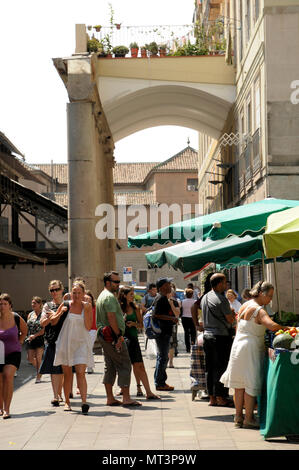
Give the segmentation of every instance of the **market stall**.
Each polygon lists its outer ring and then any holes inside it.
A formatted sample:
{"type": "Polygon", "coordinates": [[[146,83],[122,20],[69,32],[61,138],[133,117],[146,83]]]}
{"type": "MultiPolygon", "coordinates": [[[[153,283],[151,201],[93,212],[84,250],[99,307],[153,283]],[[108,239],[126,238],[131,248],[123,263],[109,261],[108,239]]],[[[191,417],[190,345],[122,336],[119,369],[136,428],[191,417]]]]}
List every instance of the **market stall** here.
{"type": "MultiPolygon", "coordinates": [[[[299,411],[298,407],[299,393],[299,328],[286,332],[279,331],[270,341],[269,357],[265,358],[264,379],[263,391],[259,401],[260,431],[264,439],[285,436],[289,439],[299,438],[299,411]]],[[[299,244],[299,210],[297,207],[278,214],[273,214],[268,219],[263,241],[265,255],[276,260],[278,256],[282,256],[290,261],[294,268],[294,259],[298,256],[299,244]]],[[[299,327],[299,316],[294,313],[296,309],[296,303],[294,283],[294,269],[292,269],[292,279],[293,313],[286,314],[282,311],[276,318],[282,325],[299,327]]]]}

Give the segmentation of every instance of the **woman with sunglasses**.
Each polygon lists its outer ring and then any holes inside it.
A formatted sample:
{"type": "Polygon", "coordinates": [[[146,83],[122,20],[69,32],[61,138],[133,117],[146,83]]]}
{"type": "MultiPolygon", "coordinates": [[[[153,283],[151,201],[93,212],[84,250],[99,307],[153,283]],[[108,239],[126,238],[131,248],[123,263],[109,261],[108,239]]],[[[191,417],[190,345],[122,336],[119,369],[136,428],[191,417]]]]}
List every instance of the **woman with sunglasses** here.
{"type": "Polygon", "coordinates": [[[27,349],[27,357],[29,362],[36,368],[37,372],[36,383],[41,383],[41,375],[39,372],[40,367],[43,353],[44,349],[44,328],[40,324],[41,315],[42,311],[42,300],[40,297],[34,296],[31,303],[33,311],[29,314],[27,320],[28,333],[25,341],[27,349]]]}
{"type": "Polygon", "coordinates": [[[83,283],[77,283],[73,285],[71,294],[72,300],[68,302],[68,307],[65,306],[65,302],[61,304],[56,313],[51,316],[51,320],[54,325],[63,316],[65,311],[68,310],[67,316],[59,335],[56,344],[56,351],[54,363],[55,366],[62,366],[64,377],[65,411],[71,411],[70,398],[72,379],[72,367],[75,366],[77,384],[80,391],[82,402],[81,409],[83,414],[87,414],[90,406],[86,403],[87,397],[87,384],[85,374],[86,367],[93,367],[94,363],[92,351],[93,343],[89,333],[92,326],[93,317],[92,306],[89,302],[84,302],[85,292],[85,287],[83,283]]]}
{"type": "Polygon", "coordinates": [[[46,374],[50,374],[54,398],[51,402],[53,406],[58,407],[60,401],[63,401],[61,397],[62,393],[63,377],[63,371],[61,366],[53,366],[56,349],[56,342],[66,316],[67,312],[60,317],[59,321],[52,325],[51,317],[58,309],[62,302],[63,298],[63,292],[64,288],[62,282],[59,280],[52,280],[49,284],[49,290],[52,300],[45,303],[42,312],[40,323],[43,328],[45,328],[45,332],[44,336],[46,343],[41,366],[39,372],[41,375],[46,374]]]}

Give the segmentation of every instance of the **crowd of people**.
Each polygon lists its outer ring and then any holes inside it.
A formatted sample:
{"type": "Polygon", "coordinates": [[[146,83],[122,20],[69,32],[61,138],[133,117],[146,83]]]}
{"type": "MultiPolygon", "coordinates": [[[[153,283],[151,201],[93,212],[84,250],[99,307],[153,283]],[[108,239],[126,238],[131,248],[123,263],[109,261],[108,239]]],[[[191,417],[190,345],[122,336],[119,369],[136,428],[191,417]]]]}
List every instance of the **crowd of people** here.
{"type": "Polygon", "coordinates": [[[167,367],[174,368],[174,358],[178,353],[177,327],[180,320],[183,328],[186,353],[193,353],[200,343],[200,362],[198,371],[201,375],[209,406],[235,407],[235,427],[257,428],[258,424],[254,417],[256,398],[261,393],[262,368],[264,349],[264,334],[266,329],[273,331],[285,328],[271,320],[266,307],[272,300],[274,289],[270,283],[261,281],[252,289],[243,291],[242,297],[229,286],[225,275],[221,273],[211,273],[207,276],[202,294],[191,282],[185,290],[185,297],[181,302],[176,295],[176,289],[172,278],[164,277],[149,285],[148,290],[140,305],[136,304],[133,286],[121,286],[119,273],[112,271],[104,274],[104,288],[96,300],[82,278],[75,278],[71,292],[64,294],[64,287],[60,280],[52,280],[49,285],[50,300],[43,304],[42,299],[36,296],[32,297],[32,310],[26,321],[13,311],[12,300],[8,294],[0,295],[0,415],[5,419],[10,418],[10,406],[13,394],[13,379],[20,365],[22,345],[25,341],[28,361],[36,368],[36,383],[40,383],[43,375],[50,374],[53,394],[52,407],[59,407],[64,400],[64,411],[71,411],[71,400],[73,396],[73,377],[76,376],[77,394],[81,396],[81,414],[88,414],[86,373],[92,373],[94,368],[93,347],[97,337],[102,348],[104,359],[103,383],[106,391],[106,406],[142,407],[141,402],[131,397],[130,390],[132,371],[135,378],[137,389],[137,398],[145,395],[147,400],[161,400],[160,395],[152,391],[143,359],[138,336],[142,330],[144,313],[152,309],[154,319],[159,323],[160,333],[155,339],[156,361],[154,376],[155,392],[174,390],[174,386],[167,383],[167,367]],[[234,399],[229,398],[229,389],[234,389],[234,399]],[[120,391],[116,395],[114,388],[116,381],[120,391]]]}

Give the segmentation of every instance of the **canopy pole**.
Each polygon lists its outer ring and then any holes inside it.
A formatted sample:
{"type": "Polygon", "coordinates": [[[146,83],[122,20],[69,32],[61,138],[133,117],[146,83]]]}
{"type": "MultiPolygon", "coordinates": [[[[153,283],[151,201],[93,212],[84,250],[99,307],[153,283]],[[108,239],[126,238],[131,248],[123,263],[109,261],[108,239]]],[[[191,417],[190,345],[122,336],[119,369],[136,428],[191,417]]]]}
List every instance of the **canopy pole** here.
{"type": "Polygon", "coordinates": [[[277,298],[277,302],[279,318],[281,320],[280,303],[279,293],[278,286],[277,266],[277,262],[275,257],[274,259],[274,266],[275,282],[276,294],[277,298]]]}
{"type": "Polygon", "coordinates": [[[295,276],[294,263],[294,259],[295,258],[291,257],[291,266],[292,284],[292,290],[293,308],[293,312],[296,313],[296,307],[295,290],[295,276]]]}
{"type": "Polygon", "coordinates": [[[264,258],[264,254],[262,254],[262,271],[263,281],[265,281],[265,265],[264,258]]]}

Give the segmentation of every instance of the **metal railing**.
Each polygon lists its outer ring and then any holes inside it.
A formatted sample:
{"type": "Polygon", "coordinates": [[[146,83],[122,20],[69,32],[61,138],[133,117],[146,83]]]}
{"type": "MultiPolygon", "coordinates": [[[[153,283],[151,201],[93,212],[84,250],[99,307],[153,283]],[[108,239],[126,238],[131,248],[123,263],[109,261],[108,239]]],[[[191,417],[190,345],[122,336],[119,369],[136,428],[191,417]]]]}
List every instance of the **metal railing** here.
{"type": "MultiPolygon", "coordinates": [[[[210,37],[207,30],[205,38],[203,31],[199,39],[198,35],[198,26],[193,24],[177,25],[127,26],[120,24],[116,24],[109,26],[87,26],[87,33],[90,39],[96,39],[107,46],[109,43],[110,49],[120,45],[129,48],[131,43],[137,43],[140,48],[155,41],[159,45],[166,45],[167,49],[175,52],[178,48],[190,43],[194,45],[197,39],[209,52],[216,52],[216,48],[219,54],[225,54],[225,41],[223,33],[218,37],[218,46],[216,46],[214,35],[210,37]]],[[[217,23],[214,20],[212,24],[217,23]]],[[[199,54],[191,54],[194,55],[201,55],[199,54]]]]}
{"type": "Polygon", "coordinates": [[[194,41],[194,27],[193,23],[188,25],[170,25],[140,26],[126,26],[120,25],[120,29],[116,26],[101,26],[100,31],[96,31],[94,27],[87,26],[87,32],[91,38],[93,36],[100,41],[107,39],[113,47],[120,45],[123,45],[129,48],[131,43],[136,42],[140,48],[141,47],[152,42],[156,42],[158,45],[165,44],[171,49],[176,43],[179,47],[189,41],[187,40],[194,41]]]}

